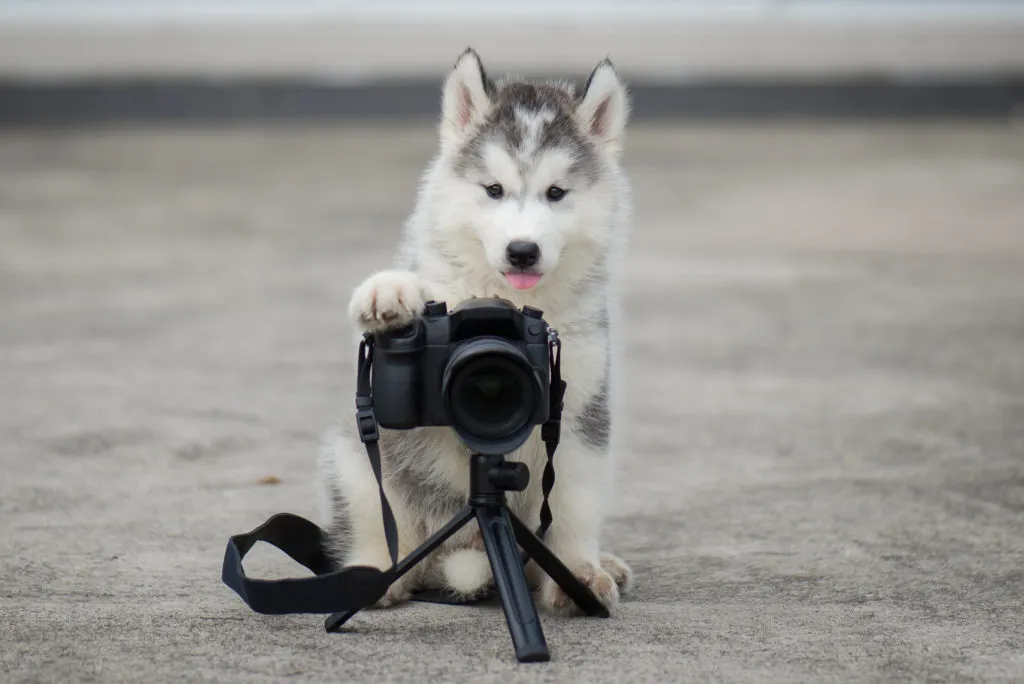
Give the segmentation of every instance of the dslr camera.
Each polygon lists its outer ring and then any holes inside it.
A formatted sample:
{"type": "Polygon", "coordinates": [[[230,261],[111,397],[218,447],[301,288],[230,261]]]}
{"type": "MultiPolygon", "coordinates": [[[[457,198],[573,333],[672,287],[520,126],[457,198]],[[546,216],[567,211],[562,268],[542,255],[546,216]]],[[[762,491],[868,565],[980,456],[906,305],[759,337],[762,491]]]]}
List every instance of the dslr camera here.
{"type": "Polygon", "coordinates": [[[450,313],[445,302],[427,302],[422,317],[403,327],[376,333],[371,382],[374,409],[379,427],[405,430],[423,426],[451,426],[473,452],[488,455],[507,454],[522,445],[536,426],[547,422],[551,408],[551,344],[555,344],[558,335],[545,324],[542,311],[526,306],[519,310],[510,302],[500,298],[475,298],[462,301],[450,313]]]}

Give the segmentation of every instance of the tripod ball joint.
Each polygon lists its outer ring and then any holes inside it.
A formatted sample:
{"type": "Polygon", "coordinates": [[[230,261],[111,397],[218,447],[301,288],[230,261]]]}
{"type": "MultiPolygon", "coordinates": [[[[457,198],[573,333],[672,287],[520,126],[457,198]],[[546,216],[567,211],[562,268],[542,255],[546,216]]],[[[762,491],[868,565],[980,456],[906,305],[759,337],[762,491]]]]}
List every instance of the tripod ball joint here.
{"type": "Polygon", "coordinates": [[[497,489],[504,491],[521,491],[525,490],[529,483],[530,476],[528,468],[523,463],[511,462],[505,462],[491,468],[488,472],[488,478],[491,484],[497,489]]]}

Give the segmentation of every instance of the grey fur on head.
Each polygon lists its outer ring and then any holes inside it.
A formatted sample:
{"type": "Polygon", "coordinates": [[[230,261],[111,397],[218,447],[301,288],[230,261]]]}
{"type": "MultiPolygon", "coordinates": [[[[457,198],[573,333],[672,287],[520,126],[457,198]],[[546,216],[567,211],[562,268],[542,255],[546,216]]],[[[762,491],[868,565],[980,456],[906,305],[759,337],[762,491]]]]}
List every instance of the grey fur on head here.
{"type": "MultiPolygon", "coordinates": [[[[496,142],[519,154],[525,164],[545,150],[558,148],[571,154],[575,161],[569,173],[592,182],[599,180],[602,167],[596,159],[595,143],[587,127],[594,125],[594,117],[604,117],[611,99],[601,102],[581,120],[581,110],[598,74],[604,69],[615,70],[608,57],[601,61],[589,75],[583,89],[578,91],[574,83],[566,81],[533,82],[523,79],[491,79],[477,53],[470,47],[456,60],[456,68],[468,55],[474,60],[481,90],[487,100],[487,114],[463,144],[455,161],[456,172],[465,177],[483,166],[482,151],[488,141],[496,142]]],[[[470,98],[468,87],[462,84],[461,98],[470,98]]]]}
{"type": "Polygon", "coordinates": [[[544,150],[559,148],[570,152],[575,160],[570,172],[596,182],[600,172],[600,165],[596,162],[594,145],[581,130],[574,114],[574,100],[572,92],[554,84],[535,84],[516,81],[497,85],[492,108],[486,119],[460,151],[455,163],[456,171],[464,176],[481,168],[483,163],[481,155],[486,143],[492,141],[501,144],[525,159],[531,159],[544,150]],[[529,137],[531,118],[541,122],[533,137],[529,137]]]}

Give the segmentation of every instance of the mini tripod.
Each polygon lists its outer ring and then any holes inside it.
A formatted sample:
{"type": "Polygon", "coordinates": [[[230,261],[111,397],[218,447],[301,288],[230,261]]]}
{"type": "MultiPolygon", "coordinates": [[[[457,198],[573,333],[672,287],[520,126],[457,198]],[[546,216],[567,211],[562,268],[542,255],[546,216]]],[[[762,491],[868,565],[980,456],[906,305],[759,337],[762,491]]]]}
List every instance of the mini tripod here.
{"type": "MultiPolygon", "coordinates": [[[[524,573],[524,563],[517,550],[516,543],[552,578],[587,615],[609,617],[607,609],[594,595],[507,507],[506,492],[524,490],[529,482],[529,471],[524,464],[506,461],[503,455],[477,455],[472,456],[470,466],[470,493],[466,507],[441,529],[396,565],[395,579],[401,577],[475,517],[478,522],[512,640],[517,660],[521,662],[542,662],[550,659],[546,642],[524,573]]],[[[331,615],[324,624],[328,632],[337,632],[359,609],[331,615]]]]}

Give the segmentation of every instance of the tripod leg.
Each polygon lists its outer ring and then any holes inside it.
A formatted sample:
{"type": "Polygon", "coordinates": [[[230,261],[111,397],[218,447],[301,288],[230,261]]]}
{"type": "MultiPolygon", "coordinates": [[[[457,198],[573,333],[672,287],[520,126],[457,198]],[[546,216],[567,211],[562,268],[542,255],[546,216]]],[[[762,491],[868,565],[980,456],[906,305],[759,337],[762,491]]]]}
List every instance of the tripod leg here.
{"type": "Polygon", "coordinates": [[[596,597],[590,589],[580,581],[558,557],[545,546],[543,542],[514,515],[509,514],[517,541],[523,549],[566,593],[588,616],[609,617],[609,611],[596,597]]]}
{"type": "MultiPolygon", "coordinates": [[[[466,524],[474,517],[473,507],[467,506],[437,532],[397,564],[394,580],[399,579],[466,524]]],[[[329,616],[325,622],[325,630],[330,633],[339,631],[342,626],[360,610],[354,609],[349,611],[336,613],[329,616]]]]}
{"type": "Polygon", "coordinates": [[[508,512],[503,506],[477,506],[476,513],[482,536],[490,562],[518,662],[537,662],[548,661],[550,657],[537,612],[524,574],[508,512]]]}

